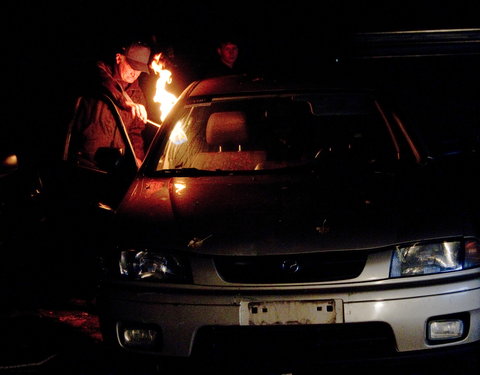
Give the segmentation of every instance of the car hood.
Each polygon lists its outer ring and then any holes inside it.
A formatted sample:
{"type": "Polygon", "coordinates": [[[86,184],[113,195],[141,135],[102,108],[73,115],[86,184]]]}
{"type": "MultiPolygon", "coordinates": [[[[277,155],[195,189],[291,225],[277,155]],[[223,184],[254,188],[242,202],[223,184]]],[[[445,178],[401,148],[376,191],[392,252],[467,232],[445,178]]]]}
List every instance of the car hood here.
{"type": "Polygon", "coordinates": [[[307,253],[316,251],[349,250],[380,248],[400,243],[463,235],[465,231],[464,220],[465,212],[455,199],[449,182],[432,169],[418,167],[412,170],[380,171],[372,169],[358,172],[333,170],[311,173],[279,173],[256,175],[220,175],[185,177],[137,177],[117,212],[118,225],[123,225],[122,234],[141,242],[146,246],[165,247],[206,254],[251,255],[262,255],[288,253],[307,253]]]}

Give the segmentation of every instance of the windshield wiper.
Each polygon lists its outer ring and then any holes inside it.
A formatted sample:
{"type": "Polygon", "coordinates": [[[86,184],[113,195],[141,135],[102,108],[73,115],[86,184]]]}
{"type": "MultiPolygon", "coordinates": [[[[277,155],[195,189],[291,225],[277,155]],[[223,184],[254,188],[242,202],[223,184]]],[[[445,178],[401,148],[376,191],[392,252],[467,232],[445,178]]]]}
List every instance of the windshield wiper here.
{"type": "Polygon", "coordinates": [[[216,174],[217,172],[218,171],[200,170],[202,169],[192,168],[177,168],[173,169],[163,169],[155,171],[155,175],[170,176],[168,175],[175,176],[199,176],[216,174]]]}

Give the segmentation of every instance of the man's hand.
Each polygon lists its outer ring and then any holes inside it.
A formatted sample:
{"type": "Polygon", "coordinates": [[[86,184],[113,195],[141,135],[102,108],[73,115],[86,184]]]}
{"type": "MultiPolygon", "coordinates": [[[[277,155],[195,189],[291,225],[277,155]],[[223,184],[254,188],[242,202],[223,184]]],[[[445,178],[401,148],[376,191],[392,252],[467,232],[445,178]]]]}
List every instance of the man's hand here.
{"type": "Polygon", "coordinates": [[[147,122],[147,118],[148,118],[146,109],[144,105],[135,103],[133,102],[127,102],[127,106],[130,108],[133,118],[138,117],[139,119],[145,123],[147,122]]]}

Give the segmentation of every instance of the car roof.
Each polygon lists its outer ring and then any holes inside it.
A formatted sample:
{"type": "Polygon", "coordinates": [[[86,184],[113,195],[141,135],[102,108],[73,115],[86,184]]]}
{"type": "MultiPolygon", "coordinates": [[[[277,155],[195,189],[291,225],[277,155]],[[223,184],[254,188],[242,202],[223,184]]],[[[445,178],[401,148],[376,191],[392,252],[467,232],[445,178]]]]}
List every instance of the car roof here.
{"type": "Polygon", "coordinates": [[[362,87],[347,87],[334,85],[331,83],[320,83],[313,81],[298,80],[298,81],[275,79],[244,75],[231,75],[219,77],[209,78],[193,82],[187,91],[188,98],[209,96],[208,97],[234,95],[259,95],[263,93],[278,94],[291,92],[308,91],[347,92],[373,92],[372,88],[362,87]]]}

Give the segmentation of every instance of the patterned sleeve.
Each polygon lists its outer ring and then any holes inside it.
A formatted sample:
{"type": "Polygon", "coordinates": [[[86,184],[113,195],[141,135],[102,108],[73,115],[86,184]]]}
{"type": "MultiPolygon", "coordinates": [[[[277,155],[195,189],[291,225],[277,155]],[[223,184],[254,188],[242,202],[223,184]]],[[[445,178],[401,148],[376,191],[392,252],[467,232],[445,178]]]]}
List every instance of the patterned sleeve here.
{"type": "MultiPolygon", "coordinates": [[[[145,124],[138,117],[129,124],[128,129],[129,136],[136,154],[139,159],[143,160],[145,151],[144,148],[144,137],[145,124]]],[[[130,90],[127,91],[129,95],[135,103],[141,104],[146,107],[146,99],[140,87],[136,81],[135,83],[131,85],[130,90]]]]}

